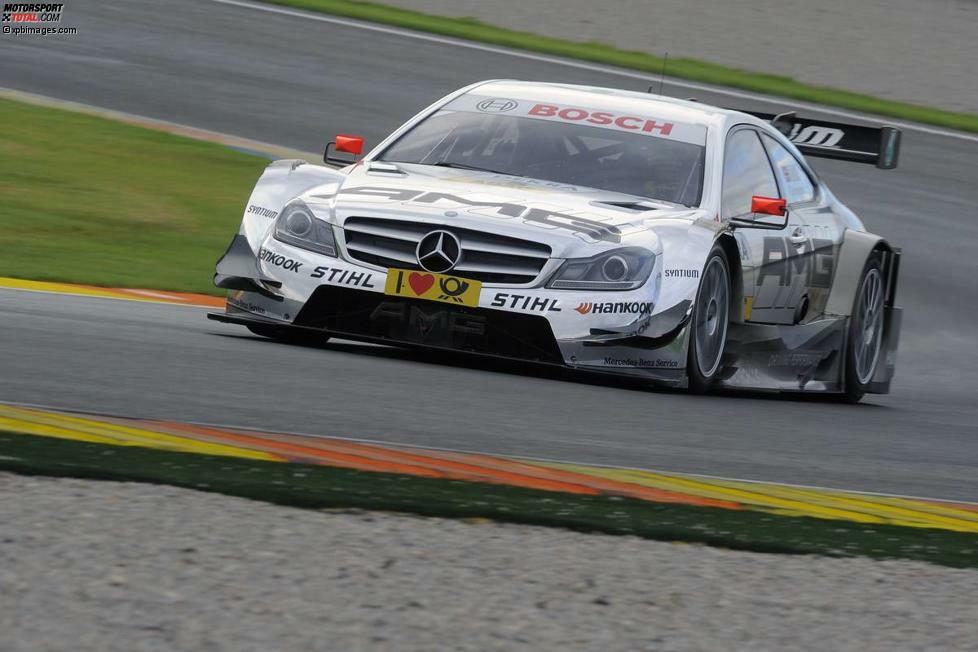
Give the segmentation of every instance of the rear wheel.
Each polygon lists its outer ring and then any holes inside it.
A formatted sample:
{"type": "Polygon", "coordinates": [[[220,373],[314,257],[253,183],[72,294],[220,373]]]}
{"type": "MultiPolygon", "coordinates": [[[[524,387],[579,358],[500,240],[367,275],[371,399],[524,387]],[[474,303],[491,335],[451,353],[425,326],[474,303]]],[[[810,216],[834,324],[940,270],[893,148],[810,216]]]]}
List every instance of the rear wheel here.
{"type": "Polygon", "coordinates": [[[882,273],[880,254],[874,253],[866,263],[856,294],[850,319],[848,343],[846,349],[845,382],[844,400],[853,403],[857,402],[863,397],[876,371],[881,355],[884,331],[885,286],[882,273]]]}
{"type": "Polygon", "coordinates": [[[729,316],[731,286],[729,268],[725,251],[717,244],[710,253],[702,275],[689,327],[687,370],[689,390],[694,393],[704,393],[713,385],[721,368],[721,363],[725,345],[729,316]]]}
{"type": "Polygon", "coordinates": [[[327,342],[329,338],[327,334],[321,334],[314,331],[308,331],[291,327],[259,324],[247,324],[248,330],[257,335],[290,344],[310,346],[323,344],[327,342]]]}

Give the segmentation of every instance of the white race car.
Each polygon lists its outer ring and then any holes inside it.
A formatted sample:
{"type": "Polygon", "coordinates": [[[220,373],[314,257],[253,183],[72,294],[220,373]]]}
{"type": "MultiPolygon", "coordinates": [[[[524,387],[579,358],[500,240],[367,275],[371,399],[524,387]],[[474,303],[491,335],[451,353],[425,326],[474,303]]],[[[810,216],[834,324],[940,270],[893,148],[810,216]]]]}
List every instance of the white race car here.
{"type": "Polygon", "coordinates": [[[901,312],[894,304],[900,252],[880,237],[867,233],[859,219],[833,196],[800,153],[896,167],[900,132],[892,127],[873,128],[742,112],[637,92],[557,84],[489,80],[463,88],[421,111],[361,159],[362,138],[342,135],[326,147],[325,167],[294,159],[270,163],[253,190],[238,234],[217,265],[215,284],[229,290],[226,312],[208,315],[214,320],[244,325],[259,335],[295,341],[324,341],[327,336],[397,345],[457,351],[569,366],[577,369],[632,374],[699,392],[715,387],[830,392],[857,401],[865,392],[886,393],[893,375],[901,312]]]}

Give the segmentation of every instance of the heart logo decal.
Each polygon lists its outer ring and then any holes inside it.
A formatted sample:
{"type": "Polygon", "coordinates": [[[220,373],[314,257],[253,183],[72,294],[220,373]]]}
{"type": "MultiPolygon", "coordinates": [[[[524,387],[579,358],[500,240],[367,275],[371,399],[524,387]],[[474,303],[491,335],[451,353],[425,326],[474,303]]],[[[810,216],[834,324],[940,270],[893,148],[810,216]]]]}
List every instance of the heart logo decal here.
{"type": "Polygon", "coordinates": [[[429,274],[423,274],[414,272],[409,275],[408,280],[409,284],[416,295],[421,296],[433,286],[435,279],[433,275],[429,274]]]}

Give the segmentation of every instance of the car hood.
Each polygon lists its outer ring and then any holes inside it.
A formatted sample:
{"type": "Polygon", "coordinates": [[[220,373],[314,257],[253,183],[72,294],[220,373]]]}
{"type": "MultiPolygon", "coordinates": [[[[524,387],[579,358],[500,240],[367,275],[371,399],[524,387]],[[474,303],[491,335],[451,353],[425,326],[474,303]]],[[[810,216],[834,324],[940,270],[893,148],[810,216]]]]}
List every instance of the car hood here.
{"type": "Polygon", "coordinates": [[[480,230],[547,243],[557,257],[572,254],[584,245],[617,246],[648,230],[659,220],[693,221],[704,214],[701,210],[684,208],[639,197],[568,184],[490,173],[424,165],[357,164],[340,183],[311,190],[303,198],[310,203],[328,205],[334,222],[341,228],[350,217],[371,217],[403,220],[480,230]]]}

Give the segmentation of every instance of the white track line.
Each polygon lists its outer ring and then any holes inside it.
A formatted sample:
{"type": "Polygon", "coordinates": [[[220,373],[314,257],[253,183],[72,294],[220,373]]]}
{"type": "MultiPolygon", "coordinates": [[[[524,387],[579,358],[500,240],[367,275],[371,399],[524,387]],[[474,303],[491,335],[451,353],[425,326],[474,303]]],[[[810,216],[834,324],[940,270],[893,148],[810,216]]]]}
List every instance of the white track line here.
{"type": "MultiPolygon", "coordinates": [[[[457,47],[481,51],[524,59],[657,83],[660,79],[657,75],[529,52],[413,31],[400,28],[341,18],[312,12],[272,5],[254,3],[243,0],[210,0],[216,3],[321,22],[457,47]]],[[[748,100],[787,104],[793,107],[840,117],[896,126],[903,129],[974,142],[978,142],[978,135],[885,118],[878,116],[843,110],[791,99],[692,82],[666,77],[666,83],[677,87],[710,92],[748,100]]]]}

